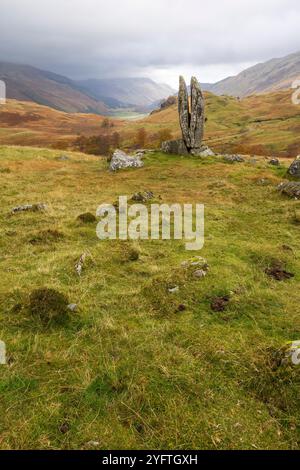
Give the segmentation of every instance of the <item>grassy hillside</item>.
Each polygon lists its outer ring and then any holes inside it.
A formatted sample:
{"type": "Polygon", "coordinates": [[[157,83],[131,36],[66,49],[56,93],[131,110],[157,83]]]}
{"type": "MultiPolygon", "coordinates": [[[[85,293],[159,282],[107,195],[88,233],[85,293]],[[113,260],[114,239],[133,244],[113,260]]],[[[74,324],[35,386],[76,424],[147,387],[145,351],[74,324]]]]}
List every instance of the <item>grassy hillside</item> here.
{"type": "Polygon", "coordinates": [[[38,103],[56,109],[68,112],[75,112],[98,113],[104,114],[108,112],[108,107],[102,102],[97,100],[90,96],[75,82],[66,77],[27,65],[4,62],[0,62],[0,79],[6,82],[6,88],[7,98],[38,103]]]}
{"type": "MultiPolygon", "coordinates": [[[[146,157],[143,169],[110,174],[105,161],[71,152],[69,161],[57,161],[60,152],[43,149],[1,146],[0,151],[1,205],[1,236],[0,337],[7,345],[9,367],[1,366],[1,409],[0,448],[5,449],[41,448],[45,449],[100,448],[188,449],[297,449],[300,444],[299,369],[276,368],[272,362],[273,352],[290,340],[299,340],[300,330],[299,299],[300,263],[298,253],[300,238],[294,215],[295,210],[300,210],[300,201],[285,199],[275,189],[286,169],[269,166],[264,160],[233,165],[223,163],[221,159],[203,160],[168,156],[157,153],[146,157]],[[119,195],[130,195],[139,190],[151,190],[165,202],[205,203],[206,209],[206,236],[204,249],[199,253],[209,261],[210,270],[206,278],[196,280],[180,264],[194,255],[185,250],[182,241],[100,242],[95,235],[96,223],[86,225],[77,221],[77,215],[87,211],[94,213],[99,203],[115,201],[119,195]],[[67,296],[69,301],[78,304],[78,311],[60,324],[47,326],[31,315],[28,306],[30,294],[39,287],[52,288],[67,296]],[[282,262],[295,278],[281,282],[275,281],[264,273],[275,260],[282,262]],[[21,204],[39,202],[48,204],[47,212],[9,214],[12,208],[21,204]],[[228,295],[230,299],[226,312],[212,312],[211,302],[214,297],[228,295]],[[84,251],[88,256],[81,278],[75,273],[74,265],[84,251]],[[167,291],[171,283],[180,287],[174,295],[167,291]],[[139,259],[133,260],[132,249],[139,251],[139,259]]],[[[148,119],[149,125],[156,126],[159,115],[148,119]]],[[[230,101],[228,106],[232,109],[239,104],[230,101]]]]}
{"type": "MultiPolygon", "coordinates": [[[[299,134],[300,124],[300,107],[292,104],[290,92],[279,92],[269,94],[249,97],[242,100],[223,96],[219,97],[206,93],[207,117],[205,136],[205,142],[217,152],[230,153],[234,152],[247,154],[289,156],[297,156],[300,152],[299,134]]],[[[169,129],[174,137],[180,137],[177,108],[173,106],[139,121],[130,121],[111,119],[114,125],[110,130],[100,128],[104,119],[100,116],[81,114],[69,114],[60,112],[31,103],[19,102],[12,100],[0,108],[0,144],[32,145],[59,148],[66,148],[71,147],[78,134],[89,136],[97,134],[118,132],[121,137],[121,143],[124,148],[129,148],[135,145],[137,129],[144,127],[147,132],[147,138],[146,147],[159,148],[159,135],[162,129],[169,129]]]]}
{"type": "MultiPolygon", "coordinates": [[[[210,93],[206,93],[206,114],[207,118],[205,134],[205,143],[218,152],[235,152],[247,154],[268,155],[277,154],[281,156],[297,156],[300,152],[300,145],[298,137],[300,126],[300,107],[291,103],[291,92],[279,92],[258,96],[252,96],[239,100],[233,97],[223,96],[218,97],[210,93]]],[[[174,106],[154,114],[143,121],[149,132],[154,132],[163,127],[171,129],[174,136],[179,138],[181,134],[179,129],[177,108],[174,106]]],[[[139,121],[135,126],[141,125],[139,121]]]]}

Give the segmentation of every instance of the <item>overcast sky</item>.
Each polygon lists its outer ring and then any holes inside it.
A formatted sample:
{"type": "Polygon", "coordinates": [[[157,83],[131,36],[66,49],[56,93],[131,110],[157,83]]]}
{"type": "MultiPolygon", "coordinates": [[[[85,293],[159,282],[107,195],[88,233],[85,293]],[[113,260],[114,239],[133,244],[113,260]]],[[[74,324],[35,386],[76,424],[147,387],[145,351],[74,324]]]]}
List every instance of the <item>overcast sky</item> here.
{"type": "Polygon", "coordinates": [[[300,50],[300,0],[0,0],[0,60],[30,64],[75,78],[134,76],[146,76],[177,87],[178,75],[183,73],[188,80],[193,73],[203,82],[213,82],[239,72],[249,65],[275,57],[279,57],[300,50]]]}

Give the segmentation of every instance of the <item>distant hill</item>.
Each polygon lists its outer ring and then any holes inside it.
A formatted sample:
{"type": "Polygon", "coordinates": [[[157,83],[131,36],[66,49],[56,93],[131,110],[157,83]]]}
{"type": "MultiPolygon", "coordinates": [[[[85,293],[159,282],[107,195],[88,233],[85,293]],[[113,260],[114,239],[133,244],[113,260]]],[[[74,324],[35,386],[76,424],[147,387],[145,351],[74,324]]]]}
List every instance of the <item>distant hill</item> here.
{"type": "Polygon", "coordinates": [[[7,98],[22,101],[30,101],[56,109],[67,112],[93,113],[100,114],[110,114],[110,109],[123,108],[131,108],[140,112],[148,112],[155,108],[159,102],[175,92],[172,88],[167,85],[157,83],[147,78],[97,79],[91,79],[80,81],[75,81],[63,76],[27,65],[16,64],[5,62],[0,62],[0,80],[6,81],[7,93],[7,98]]]}
{"type": "Polygon", "coordinates": [[[91,79],[79,81],[76,83],[92,97],[108,104],[113,100],[119,101],[120,107],[132,107],[144,109],[154,109],[155,105],[161,100],[177,92],[168,85],[157,83],[150,79],[146,78],[114,78],[112,79],[91,79]]]}
{"type": "Polygon", "coordinates": [[[218,95],[227,94],[225,95],[239,96],[243,97],[255,94],[271,92],[290,88],[293,81],[300,77],[300,52],[283,57],[270,60],[264,63],[260,63],[245,70],[236,76],[227,78],[214,84],[202,84],[203,89],[218,95]]]}
{"type": "Polygon", "coordinates": [[[6,81],[7,94],[7,98],[23,101],[30,101],[56,109],[68,112],[77,112],[90,113],[107,114],[108,108],[104,103],[94,99],[88,95],[73,81],[68,78],[46,71],[31,66],[0,62],[0,79],[6,81]]]}

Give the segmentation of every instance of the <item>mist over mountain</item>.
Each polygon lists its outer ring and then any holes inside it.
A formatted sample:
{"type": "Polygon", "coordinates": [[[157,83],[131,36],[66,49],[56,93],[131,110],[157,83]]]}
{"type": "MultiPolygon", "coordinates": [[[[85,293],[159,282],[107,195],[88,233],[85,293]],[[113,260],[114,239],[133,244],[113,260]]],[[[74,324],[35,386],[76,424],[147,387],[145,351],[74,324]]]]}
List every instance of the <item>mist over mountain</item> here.
{"type": "Polygon", "coordinates": [[[92,79],[77,81],[78,85],[85,89],[88,94],[93,97],[108,104],[113,100],[124,106],[145,107],[150,106],[155,102],[157,102],[177,92],[168,85],[157,83],[148,78],[113,78],[111,79],[92,79]]]}

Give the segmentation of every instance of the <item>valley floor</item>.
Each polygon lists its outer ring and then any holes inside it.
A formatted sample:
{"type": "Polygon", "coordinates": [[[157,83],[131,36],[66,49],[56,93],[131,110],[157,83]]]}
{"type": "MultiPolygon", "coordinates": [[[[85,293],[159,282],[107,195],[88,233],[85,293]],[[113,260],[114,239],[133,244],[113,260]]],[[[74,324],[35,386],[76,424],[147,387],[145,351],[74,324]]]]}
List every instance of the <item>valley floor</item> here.
{"type": "Polygon", "coordinates": [[[269,166],[264,158],[254,162],[228,164],[219,159],[200,160],[163,155],[158,152],[145,157],[145,168],[109,174],[105,159],[69,152],[69,161],[58,161],[61,152],[43,149],[1,146],[0,150],[1,234],[0,339],[6,343],[8,366],[0,366],[0,449],[7,449],[150,449],[298,449],[300,442],[299,368],[274,368],[273,353],[288,341],[300,340],[299,255],[300,235],[294,212],[300,210],[300,201],[287,199],[276,191],[276,186],[283,180],[288,160],[280,168],[269,166]],[[137,242],[101,241],[95,236],[96,223],[86,225],[77,221],[78,215],[88,211],[94,214],[98,205],[105,202],[113,203],[120,195],[128,195],[149,189],[165,203],[204,203],[206,215],[205,246],[199,254],[208,260],[211,269],[205,279],[194,279],[180,264],[194,255],[186,251],[183,241],[143,241],[137,242]],[[45,326],[33,317],[28,308],[30,293],[40,287],[54,288],[79,307],[64,324],[45,326]],[[265,270],[276,261],[282,262],[295,278],[279,282],[266,275],[265,270]],[[11,209],[21,204],[46,202],[48,209],[44,212],[11,214],[11,209]],[[212,312],[211,302],[214,297],[225,295],[231,299],[225,312],[212,312]],[[75,271],[74,266],[83,252],[89,253],[80,278],[75,271]],[[179,285],[179,292],[172,294],[168,293],[169,284],[179,285]],[[140,253],[136,261],[130,256],[133,249],[140,253]]]}

